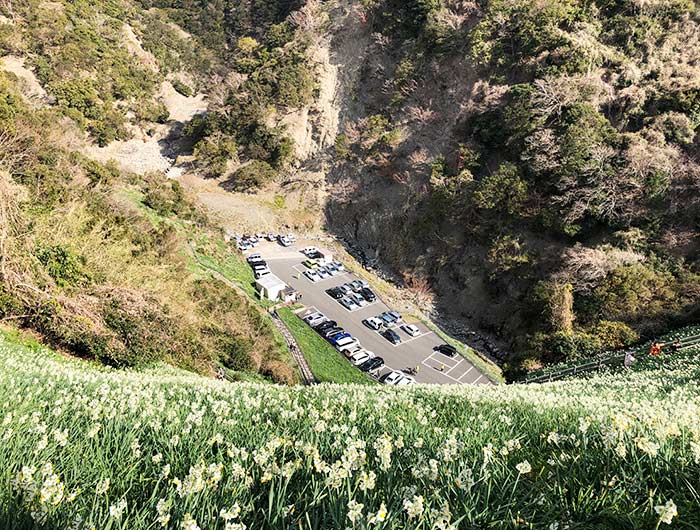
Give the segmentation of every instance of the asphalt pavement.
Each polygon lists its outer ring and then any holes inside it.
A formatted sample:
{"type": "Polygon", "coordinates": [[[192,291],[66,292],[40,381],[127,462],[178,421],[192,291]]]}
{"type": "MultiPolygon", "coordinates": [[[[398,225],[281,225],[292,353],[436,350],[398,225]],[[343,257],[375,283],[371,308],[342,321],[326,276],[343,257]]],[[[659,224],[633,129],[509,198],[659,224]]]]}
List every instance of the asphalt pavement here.
{"type": "Polygon", "coordinates": [[[307,268],[301,263],[307,258],[298,250],[309,244],[300,242],[290,247],[282,247],[275,243],[264,242],[248,253],[260,253],[273,273],[283,281],[297,290],[303,296],[300,302],[305,307],[297,313],[301,317],[318,310],[359,340],[363,348],[383,358],[386,365],[379,374],[387,373],[392,370],[401,370],[419,367],[418,373],[414,377],[419,383],[444,384],[485,384],[491,381],[459,354],[452,358],[434,351],[432,347],[445,343],[437,335],[420,322],[410,322],[420,328],[420,335],[412,337],[396,325],[392,326],[402,339],[400,344],[394,345],[379,334],[364,325],[362,320],[382,313],[391,309],[379,299],[371,304],[349,311],[324,291],[359,278],[351,273],[345,272],[313,283],[302,274],[307,268]]]}

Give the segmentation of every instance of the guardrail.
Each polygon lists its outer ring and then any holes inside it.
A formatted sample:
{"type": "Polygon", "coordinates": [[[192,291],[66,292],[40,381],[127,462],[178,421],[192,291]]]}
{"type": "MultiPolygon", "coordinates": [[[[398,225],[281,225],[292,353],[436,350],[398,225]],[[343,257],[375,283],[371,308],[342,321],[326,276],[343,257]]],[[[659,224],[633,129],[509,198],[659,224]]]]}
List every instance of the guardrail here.
{"type": "MultiPolygon", "coordinates": [[[[638,353],[644,350],[645,346],[640,349],[619,351],[593,359],[587,360],[580,363],[547,373],[539,375],[530,376],[515,382],[515,384],[522,384],[546,382],[550,382],[562,379],[568,376],[590,372],[599,370],[606,366],[623,365],[626,353],[638,353]]],[[[700,335],[692,335],[675,341],[676,347],[676,351],[682,351],[694,347],[700,346],[700,335]]],[[[663,343],[664,347],[673,347],[674,342],[670,341],[663,343]]]]}
{"type": "Polygon", "coordinates": [[[545,374],[525,378],[514,383],[518,384],[522,384],[544,382],[549,382],[561,379],[568,376],[599,370],[606,366],[622,365],[627,351],[606,357],[603,357],[590,361],[575,365],[545,374]]]}

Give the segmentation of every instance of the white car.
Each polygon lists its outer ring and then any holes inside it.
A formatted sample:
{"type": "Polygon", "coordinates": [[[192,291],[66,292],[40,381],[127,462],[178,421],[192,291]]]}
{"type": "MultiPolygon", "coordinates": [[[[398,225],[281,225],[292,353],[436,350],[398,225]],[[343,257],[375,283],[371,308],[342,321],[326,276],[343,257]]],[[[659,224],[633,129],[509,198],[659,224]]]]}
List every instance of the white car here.
{"type": "Polygon", "coordinates": [[[303,320],[310,326],[315,326],[327,320],[328,320],[321,312],[316,312],[306,316],[303,320]]]}
{"type": "Polygon", "coordinates": [[[356,306],[357,304],[360,308],[368,304],[367,300],[359,294],[358,293],[354,293],[348,296],[355,302],[356,306]]]}
{"type": "Polygon", "coordinates": [[[375,357],[374,353],[369,351],[364,350],[359,352],[351,357],[350,360],[354,366],[359,366],[365,362],[375,357]]]}
{"type": "Polygon", "coordinates": [[[420,335],[420,330],[416,325],[410,324],[405,324],[400,326],[402,330],[412,337],[416,337],[416,336],[420,335]]]}
{"type": "Polygon", "coordinates": [[[350,311],[357,309],[359,307],[351,298],[347,297],[344,297],[339,300],[340,304],[350,311]]]}
{"type": "Polygon", "coordinates": [[[261,268],[256,268],[254,271],[254,275],[255,279],[259,279],[263,277],[264,276],[271,274],[271,270],[267,267],[266,266],[261,268]]]}
{"type": "Polygon", "coordinates": [[[315,271],[318,276],[322,279],[325,279],[330,277],[330,275],[328,271],[324,268],[320,267],[315,270],[315,271]]]}
{"type": "Polygon", "coordinates": [[[279,236],[278,239],[278,241],[282,246],[287,247],[291,246],[292,245],[292,241],[289,240],[288,237],[284,236],[279,236]]]}
{"type": "Polygon", "coordinates": [[[308,256],[308,255],[316,252],[319,250],[315,247],[313,246],[309,246],[302,249],[301,248],[301,253],[308,256]]]}
{"type": "Polygon", "coordinates": [[[362,347],[358,342],[358,344],[345,349],[339,350],[348,358],[350,358],[364,350],[363,349],[362,347]]]}
{"type": "Polygon", "coordinates": [[[308,270],[303,273],[311,282],[316,282],[320,280],[321,278],[315,271],[311,270],[308,270]]]}
{"type": "Polygon", "coordinates": [[[294,234],[290,233],[286,235],[286,238],[292,243],[296,241],[296,238],[294,234]]]}
{"type": "Polygon", "coordinates": [[[383,322],[379,319],[375,317],[366,318],[363,322],[366,326],[373,330],[378,331],[382,328],[383,324],[383,322]]]}
{"type": "Polygon", "coordinates": [[[397,385],[400,380],[404,377],[403,373],[399,371],[393,371],[385,376],[382,376],[381,380],[384,384],[391,385],[397,385]]]}
{"type": "Polygon", "coordinates": [[[351,338],[349,341],[346,339],[341,340],[336,346],[339,352],[343,352],[351,350],[355,350],[361,347],[359,341],[355,338],[351,338]]]}
{"type": "Polygon", "coordinates": [[[413,377],[404,375],[404,376],[394,384],[397,386],[406,386],[411,385],[416,383],[416,381],[413,377]]]}

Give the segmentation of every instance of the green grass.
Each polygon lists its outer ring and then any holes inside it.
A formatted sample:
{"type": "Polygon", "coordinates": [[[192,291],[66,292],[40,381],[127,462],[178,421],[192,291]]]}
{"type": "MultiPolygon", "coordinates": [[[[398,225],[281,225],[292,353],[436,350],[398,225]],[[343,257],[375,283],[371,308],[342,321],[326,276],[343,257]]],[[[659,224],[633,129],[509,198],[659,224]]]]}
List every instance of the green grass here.
{"type": "Polygon", "coordinates": [[[372,384],[373,380],[351,364],[347,359],[307,325],[288,306],[278,310],[279,317],[285,322],[297,341],[314,375],[319,382],[351,383],[372,384]]]}

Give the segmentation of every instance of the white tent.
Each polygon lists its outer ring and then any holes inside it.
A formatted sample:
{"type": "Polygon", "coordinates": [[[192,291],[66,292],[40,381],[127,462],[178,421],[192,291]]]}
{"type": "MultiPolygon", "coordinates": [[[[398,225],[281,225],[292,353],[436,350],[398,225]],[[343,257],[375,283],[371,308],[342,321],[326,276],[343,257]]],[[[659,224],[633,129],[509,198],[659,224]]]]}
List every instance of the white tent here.
{"type": "Polygon", "coordinates": [[[262,277],[256,281],[256,288],[260,294],[261,298],[266,298],[272,301],[276,301],[280,298],[280,293],[288,286],[276,276],[272,274],[267,275],[262,277]]]}

